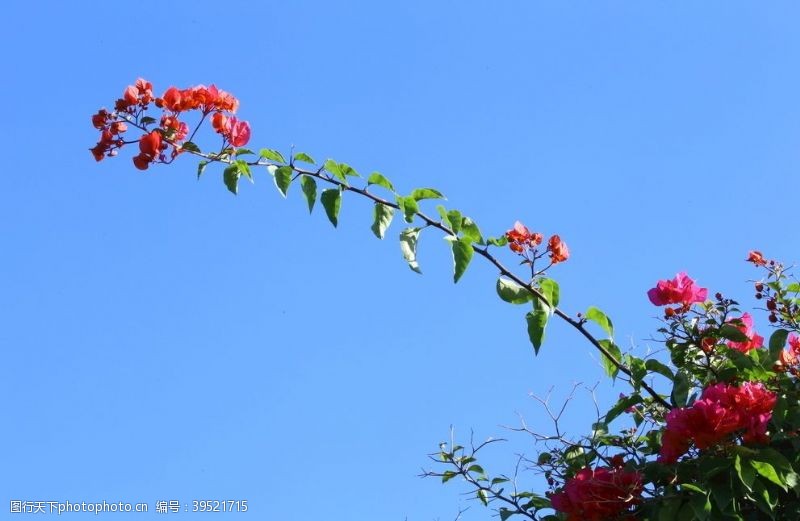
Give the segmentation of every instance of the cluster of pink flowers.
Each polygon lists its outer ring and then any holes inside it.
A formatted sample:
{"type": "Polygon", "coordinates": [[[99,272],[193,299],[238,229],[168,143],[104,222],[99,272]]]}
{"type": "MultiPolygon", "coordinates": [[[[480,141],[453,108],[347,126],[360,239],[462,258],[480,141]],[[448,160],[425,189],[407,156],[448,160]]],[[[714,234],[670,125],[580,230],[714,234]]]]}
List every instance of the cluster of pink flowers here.
{"type": "Polygon", "coordinates": [[[212,85],[208,87],[201,85],[186,89],[168,88],[162,97],[154,97],[151,83],[141,78],[125,89],[122,97],[115,102],[115,112],[102,109],[92,116],[93,126],[101,131],[100,139],[91,152],[96,161],[115,156],[120,147],[137,141],[124,141],[121,136],[130,124],[145,132],[138,141],[139,154],[133,158],[134,165],[141,170],[147,169],[152,162],[166,162],[165,151],[172,145],[171,159],[183,151],[182,145],[189,132],[187,124],[179,119],[183,112],[194,110],[200,111],[204,118],[213,112],[212,124],[217,133],[224,137],[224,146],[242,147],[250,140],[250,127],[248,121],[241,121],[232,116],[239,106],[239,101],[229,93],[212,85]],[[149,107],[151,102],[165,111],[160,119],[158,129],[147,130],[146,118],[140,118],[149,107]]]}
{"type": "MultiPolygon", "coordinates": [[[[697,286],[693,280],[686,275],[685,271],[677,274],[675,278],[671,280],[659,280],[656,287],[649,290],[647,294],[649,299],[654,305],[659,306],[674,304],[680,304],[679,308],[673,312],[680,310],[688,310],[690,306],[694,303],[704,302],[707,298],[708,289],[697,286]]],[[[670,315],[669,310],[666,314],[670,315]]]]}
{"type": "MultiPolygon", "coordinates": [[[[506,237],[509,242],[509,248],[514,252],[525,256],[530,252],[534,251],[542,242],[543,238],[543,234],[536,232],[530,232],[528,228],[518,221],[516,221],[512,229],[506,232],[506,237]]],[[[560,239],[559,235],[554,235],[549,238],[546,251],[549,252],[551,264],[555,264],[566,261],[569,257],[570,253],[566,244],[560,239]]]]}
{"type": "Polygon", "coordinates": [[[681,455],[686,454],[692,442],[699,449],[706,449],[726,439],[732,434],[743,430],[743,442],[748,443],[762,443],[768,441],[766,434],[768,424],[776,401],[776,394],[768,390],[760,383],[747,382],[739,386],[719,383],[706,388],[699,399],[693,403],[691,407],[672,409],[666,416],[666,427],[662,437],[662,445],[658,460],[665,463],[675,463],[681,455]]]}
{"type": "Polygon", "coordinates": [[[626,470],[619,464],[612,467],[586,468],[580,470],[573,478],[568,480],[561,490],[551,495],[550,499],[554,509],[567,515],[567,521],[608,521],[619,517],[641,502],[642,484],[642,477],[640,473],[626,470]]]}

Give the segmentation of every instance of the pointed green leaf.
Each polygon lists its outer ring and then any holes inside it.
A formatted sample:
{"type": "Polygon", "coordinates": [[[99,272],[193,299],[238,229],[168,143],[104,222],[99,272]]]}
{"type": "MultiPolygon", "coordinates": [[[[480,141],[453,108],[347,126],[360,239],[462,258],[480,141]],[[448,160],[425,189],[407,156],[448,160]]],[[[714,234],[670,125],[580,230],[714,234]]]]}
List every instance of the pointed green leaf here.
{"type": "Polygon", "coordinates": [[[410,197],[406,197],[398,196],[397,199],[397,203],[400,207],[403,212],[405,221],[409,223],[413,222],[415,215],[419,210],[419,208],[416,200],[410,197]]]}
{"type": "Polygon", "coordinates": [[[719,331],[721,336],[726,339],[735,342],[745,342],[749,340],[745,333],[740,330],[739,328],[732,324],[727,323],[722,325],[719,331]]]}
{"type": "Polygon", "coordinates": [[[235,195],[238,193],[238,183],[240,175],[241,175],[237,166],[235,165],[231,165],[224,169],[223,178],[224,182],[229,191],[235,195]]]}
{"type": "Polygon", "coordinates": [[[377,185],[382,187],[394,193],[396,192],[391,182],[385,177],[381,174],[377,172],[373,172],[368,179],[368,185],[377,185]]]}
{"type": "Polygon", "coordinates": [[[787,490],[786,483],[779,476],[772,464],[762,461],[750,460],[750,463],[757,473],[768,480],[786,490],[787,490]]]}
{"type": "Polygon", "coordinates": [[[431,188],[419,188],[414,190],[413,190],[410,196],[417,201],[425,199],[446,199],[439,191],[431,188]]]}
{"type": "Polygon", "coordinates": [[[527,327],[529,338],[534,348],[535,354],[538,354],[540,348],[544,340],[545,334],[545,329],[549,315],[545,310],[539,309],[526,314],[527,327]]]}
{"type": "Polygon", "coordinates": [[[484,506],[488,506],[488,494],[486,490],[484,489],[479,489],[477,492],[477,496],[484,506]]]}
{"type": "Polygon", "coordinates": [[[690,379],[684,371],[678,370],[675,375],[672,394],[671,392],[671,402],[674,407],[685,407],[688,400],[688,396],[691,385],[690,379]]]}
{"type": "Polygon", "coordinates": [[[340,164],[329,158],[324,164],[324,169],[326,170],[339,180],[345,183],[347,182],[346,177],[342,169],[340,164]]]}
{"type": "Polygon", "coordinates": [[[496,288],[497,293],[502,300],[514,304],[523,304],[531,301],[534,297],[532,293],[527,289],[513,281],[502,277],[497,279],[496,288]]]}
{"type": "Polygon", "coordinates": [[[789,331],[781,329],[777,329],[771,334],[769,341],[769,350],[773,357],[777,357],[784,348],[785,347],[789,331]]]}
{"type": "Polygon", "coordinates": [[[754,468],[746,461],[743,463],[739,454],[735,456],[734,466],[737,474],[741,482],[748,490],[752,491],[754,481],[756,476],[754,468]]]}
{"type": "Polygon", "coordinates": [[[487,243],[491,245],[500,247],[504,246],[508,244],[508,238],[504,235],[505,236],[497,237],[491,237],[487,239],[487,243]]]}
{"type": "Polygon", "coordinates": [[[320,197],[320,201],[324,208],[327,216],[331,223],[336,227],[338,224],[338,216],[341,205],[341,191],[337,188],[330,189],[327,189],[322,192],[320,197]]]}
{"type": "Polygon", "coordinates": [[[374,206],[373,219],[373,223],[371,229],[378,239],[384,239],[385,232],[392,220],[394,213],[394,208],[378,202],[376,202],[374,206]]]}
{"type": "Polygon", "coordinates": [[[454,477],[458,475],[455,471],[448,470],[443,472],[442,477],[442,483],[445,483],[454,477]]]}
{"type": "Polygon", "coordinates": [[[661,362],[655,359],[648,359],[645,363],[645,367],[650,371],[660,374],[664,376],[670,380],[673,380],[674,376],[671,369],[667,366],[661,362]]]}
{"type": "Polygon", "coordinates": [[[154,123],[157,121],[155,118],[149,116],[145,116],[140,119],[140,124],[144,126],[154,123]]]}
{"type": "Polygon", "coordinates": [[[311,164],[316,164],[313,158],[307,154],[301,152],[294,155],[294,157],[293,161],[299,161],[311,164]]]}
{"type": "Polygon", "coordinates": [[[254,154],[255,153],[251,150],[246,148],[239,148],[235,150],[235,156],[250,155],[254,154]]]}
{"type": "Polygon", "coordinates": [[[629,396],[624,396],[618,400],[618,401],[606,414],[604,418],[606,424],[609,424],[621,414],[631,407],[642,403],[642,397],[638,394],[633,394],[629,396]]]}
{"type": "Polygon", "coordinates": [[[553,309],[558,306],[560,295],[559,285],[553,279],[545,278],[541,278],[539,281],[539,290],[547,300],[552,312],[553,309]]]}
{"type": "Polygon", "coordinates": [[[585,314],[585,318],[594,322],[598,324],[608,335],[608,336],[613,338],[613,326],[610,318],[605,315],[601,310],[593,306],[587,310],[585,314]]]}
{"type": "Polygon", "coordinates": [[[274,176],[274,180],[275,184],[285,199],[287,195],[288,189],[292,181],[293,173],[293,169],[288,166],[281,166],[275,171],[274,176]]]}
{"type": "Polygon", "coordinates": [[[463,220],[462,214],[457,210],[451,210],[447,212],[447,218],[451,229],[453,233],[457,234],[461,231],[461,227],[463,220]]]}
{"type": "Polygon", "coordinates": [[[265,148],[261,148],[259,154],[262,159],[275,161],[282,163],[286,163],[285,159],[280,152],[271,149],[265,148]]]}
{"type": "Polygon", "coordinates": [[[420,229],[418,228],[406,228],[400,235],[400,245],[403,256],[411,269],[416,272],[422,274],[416,259],[416,252],[420,229]]]}
{"type": "Polygon", "coordinates": [[[463,217],[461,226],[464,237],[468,237],[475,243],[480,244],[484,244],[484,240],[479,229],[477,225],[473,220],[468,217],[463,217]]]}
{"type": "Polygon", "coordinates": [[[309,210],[309,213],[311,213],[313,209],[316,199],[317,193],[317,184],[314,178],[307,175],[301,176],[301,188],[306,198],[309,210]]]}
{"type": "MultiPolygon", "coordinates": [[[[619,347],[610,340],[608,339],[599,340],[599,342],[614,359],[618,362],[620,361],[622,355],[619,347]]],[[[601,359],[603,367],[607,375],[613,379],[617,376],[619,369],[611,359],[603,353],[601,359]]]]}
{"type": "Polygon", "coordinates": [[[196,153],[200,153],[201,149],[194,143],[190,141],[187,141],[180,145],[180,148],[187,151],[196,153]]]}
{"type": "Polygon", "coordinates": [[[457,283],[466,270],[473,256],[473,249],[470,239],[460,238],[452,242],[452,250],[454,262],[454,282],[457,283]]]}
{"type": "Polygon", "coordinates": [[[251,171],[250,167],[246,161],[237,159],[234,164],[238,170],[241,175],[245,175],[251,182],[254,182],[251,171]]]}
{"type": "Polygon", "coordinates": [[[209,161],[205,160],[198,162],[197,174],[197,178],[199,179],[203,173],[206,167],[209,163],[209,161]]]}

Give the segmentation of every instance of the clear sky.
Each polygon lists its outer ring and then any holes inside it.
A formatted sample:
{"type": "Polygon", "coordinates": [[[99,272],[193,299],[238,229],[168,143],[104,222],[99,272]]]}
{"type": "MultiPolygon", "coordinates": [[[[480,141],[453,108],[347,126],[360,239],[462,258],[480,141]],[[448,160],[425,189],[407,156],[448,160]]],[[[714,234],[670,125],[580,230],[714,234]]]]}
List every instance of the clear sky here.
{"type": "MultiPolygon", "coordinates": [[[[297,188],[283,201],[264,171],[235,198],[224,189],[219,171],[210,168],[198,183],[191,157],[143,172],[133,169],[128,152],[97,164],[87,150],[98,140],[89,116],[115,100],[139,75],[153,82],[156,91],[212,82],[241,99],[239,115],[253,126],[252,144],[346,161],[365,174],[379,169],[403,192],[423,185],[438,188],[489,235],[500,235],[518,219],[546,234],[560,233],[573,257],[552,274],[561,283],[563,308],[572,314],[597,304],[615,319],[618,344],[645,354],[658,323],[644,293],[658,280],[685,270],[703,286],[751,303],[753,268],[742,261],[750,248],[790,263],[799,261],[797,207],[800,165],[800,6],[795,2],[448,1],[358,2],[303,1],[47,2],[6,2],[0,44],[5,162],[0,219],[0,410],[4,423],[0,461],[0,512],[14,499],[54,501],[154,502],[161,500],[248,500],[249,512],[224,517],[288,521],[314,519],[422,521],[453,519],[460,508],[472,506],[461,519],[487,519],[490,513],[461,494],[464,486],[416,477],[453,425],[458,439],[511,436],[512,442],[491,452],[491,472],[511,472],[516,452],[536,452],[529,440],[512,436],[501,425],[518,425],[518,413],[541,431],[550,428],[530,393],[562,399],[574,382],[595,385],[603,406],[626,387],[608,387],[593,351],[574,332],[555,324],[538,359],[527,342],[522,308],[499,302],[494,293],[495,273],[477,258],[458,286],[452,284],[447,246],[435,232],[420,239],[421,277],[405,267],[396,242],[402,223],[395,221],[384,243],[372,237],[370,205],[346,196],[337,231],[317,209],[310,217],[297,188]]],[[[567,426],[575,434],[588,428],[594,414],[588,394],[579,391],[567,426]]],[[[107,517],[144,519],[152,514],[107,517]]]]}

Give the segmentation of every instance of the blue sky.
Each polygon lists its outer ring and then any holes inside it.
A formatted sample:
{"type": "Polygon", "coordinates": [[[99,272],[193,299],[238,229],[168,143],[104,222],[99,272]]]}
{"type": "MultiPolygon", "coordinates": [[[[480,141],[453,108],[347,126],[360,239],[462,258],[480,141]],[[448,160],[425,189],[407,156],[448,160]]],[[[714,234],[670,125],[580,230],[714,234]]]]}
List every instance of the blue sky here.
{"type": "MultiPolygon", "coordinates": [[[[576,382],[594,386],[602,403],[626,388],[605,383],[596,356],[575,333],[555,323],[538,359],[525,339],[524,310],[500,302],[494,295],[495,273],[477,258],[459,285],[452,285],[447,245],[433,232],[420,239],[421,277],[404,266],[396,241],[402,223],[395,222],[383,244],[370,233],[371,209],[365,202],[346,197],[336,231],[318,209],[309,217],[297,186],[282,200],[264,171],[233,198],[211,168],[198,183],[191,157],[143,172],[133,169],[129,152],[96,165],[87,149],[98,140],[89,117],[141,75],[160,93],[171,85],[217,84],[242,100],[239,115],[253,126],[252,144],[334,158],[366,173],[379,169],[402,191],[429,185],[447,194],[447,204],[475,218],[486,235],[499,235],[519,219],[540,232],[560,234],[573,251],[570,261],[552,272],[561,285],[563,308],[572,314],[597,304],[615,319],[618,343],[646,353],[658,323],[644,293],[658,280],[685,269],[704,286],[750,302],[754,269],[742,261],[750,248],[790,263],[800,261],[795,219],[800,151],[799,7],[793,2],[368,2],[74,2],[30,2],[7,5],[0,49],[7,175],[0,206],[0,349],[0,409],[6,424],[0,467],[0,499],[147,502],[162,500],[248,499],[250,519],[452,520],[460,508],[471,506],[461,519],[485,519],[490,513],[461,494],[465,488],[416,477],[452,424],[459,439],[506,436],[520,414],[542,431],[550,427],[530,393],[562,399],[576,382]]],[[[511,472],[516,452],[536,452],[529,440],[512,436],[512,441],[488,455],[492,472],[511,472]]],[[[587,393],[578,393],[567,426],[576,433],[588,427],[593,409],[587,393]]]]}

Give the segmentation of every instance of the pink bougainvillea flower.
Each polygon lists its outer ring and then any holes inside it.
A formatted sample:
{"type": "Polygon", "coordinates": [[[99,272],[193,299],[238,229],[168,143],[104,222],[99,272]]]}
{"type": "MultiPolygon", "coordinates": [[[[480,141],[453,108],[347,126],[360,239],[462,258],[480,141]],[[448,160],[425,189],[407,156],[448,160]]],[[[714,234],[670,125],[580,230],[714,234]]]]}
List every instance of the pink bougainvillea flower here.
{"type": "Polygon", "coordinates": [[[249,142],[251,130],[248,121],[240,121],[235,117],[231,117],[229,120],[229,131],[228,138],[232,146],[237,147],[241,147],[245,145],[249,142]]]}
{"type": "Polygon", "coordinates": [[[732,319],[727,322],[734,324],[747,338],[747,341],[740,342],[728,341],[727,343],[728,347],[745,353],[753,349],[762,347],[764,338],[756,333],[753,328],[753,320],[749,313],[744,313],[739,319],[732,319]]]}
{"type": "Polygon", "coordinates": [[[579,470],[573,478],[568,480],[561,490],[551,495],[551,501],[554,509],[567,515],[567,521],[605,521],[616,518],[641,502],[642,486],[642,477],[640,473],[627,471],[619,465],[611,468],[601,467],[593,470],[587,467],[579,470]]]}
{"type": "Polygon", "coordinates": [[[655,288],[650,289],[647,294],[649,299],[654,305],[659,306],[671,304],[680,304],[687,306],[697,302],[704,302],[707,297],[707,289],[698,287],[692,279],[688,277],[685,271],[677,274],[675,278],[671,280],[660,280],[655,288]]]}
{"type": "Polygon", "coordinates": [[[558,235],[553,235],[548,242],[548,251],[550,251],[550,259],[552,264],[556,264],[567,260],[570,254],[567,245],[562,241],[558,235]]]}
{"type": "Polygon", "coordinates": [[[693,442],[698,449],[706,449],[728,438],[737,431],[742,431],[743,443],[762,443],[767,441],[767,426],[776,402],[776,394],[766,389],[762,383],[746,382],[740,386],[719,383],[706,388],[699,399],[693,403],[691,407],[673,409],[666,414],[666,427],[662,436],[662,445],[658,459],[661,463],[674,463],[688,450],[693,442]]]}

